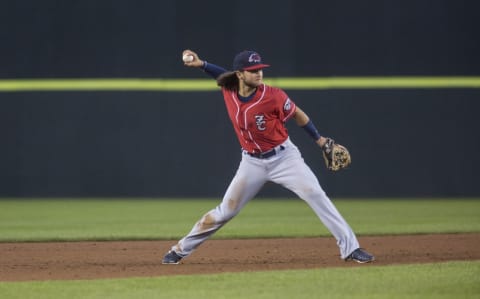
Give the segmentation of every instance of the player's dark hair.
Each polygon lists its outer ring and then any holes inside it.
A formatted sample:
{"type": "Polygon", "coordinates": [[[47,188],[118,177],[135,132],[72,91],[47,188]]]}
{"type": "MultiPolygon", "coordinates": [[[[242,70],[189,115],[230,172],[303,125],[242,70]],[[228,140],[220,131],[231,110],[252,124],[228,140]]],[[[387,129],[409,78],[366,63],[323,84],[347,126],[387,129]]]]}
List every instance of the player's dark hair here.
{"type": "Polygon", "coordinates": [[[238,90],[239,86],[239,81],[237,76],[235,72],[226,72],[222,74],[217,78],[217,85],[225,88],[228,90],[238,90]]]}

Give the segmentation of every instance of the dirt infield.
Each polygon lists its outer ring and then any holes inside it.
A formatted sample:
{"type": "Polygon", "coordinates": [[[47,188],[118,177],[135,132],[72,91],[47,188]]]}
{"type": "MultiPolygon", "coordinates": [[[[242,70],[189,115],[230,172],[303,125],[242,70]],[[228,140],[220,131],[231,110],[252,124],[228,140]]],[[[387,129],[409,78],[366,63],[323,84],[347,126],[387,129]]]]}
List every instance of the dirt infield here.
{"type": "MultiPolygon", "coordinates": [[[[369,266],[344,261],[339,258],[338,250],[334,238],[324,238],[249,239],[245,240],[210,240],[203,244],[198,250],[179,265],[161,265],[163,254],[176,242],[172,241],[91,242],[14,243],[0,243],[0,281],[83,279],[160,276],[167,275],[196,274],[287,269],[299,269],[333,267],[362,267],[369,266]]],[[[454,260],[480,260],[480,234],[475,234],[446,234],[403,236],[376,236],[359,238],[361,244],[376,256],[377,260],[372,264],[381,265],[439,262],[454,260]]]]}

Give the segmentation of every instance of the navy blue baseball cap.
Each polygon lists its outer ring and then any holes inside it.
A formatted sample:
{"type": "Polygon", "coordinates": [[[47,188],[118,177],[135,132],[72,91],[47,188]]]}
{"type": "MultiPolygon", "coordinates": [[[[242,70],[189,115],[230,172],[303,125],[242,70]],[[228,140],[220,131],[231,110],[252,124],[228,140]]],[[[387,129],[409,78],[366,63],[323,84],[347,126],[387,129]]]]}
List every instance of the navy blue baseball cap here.
{"type": "Polygon", "coordinates": [[[258,52],[245,50],[237,54],[234,59],[233,64],[233,70],[236,71],[244,71],[242,70],[251,71],[265,68],[271,66],[267,64],[263,64],[262,61],[261,56],[257,53],[258,52]]]}

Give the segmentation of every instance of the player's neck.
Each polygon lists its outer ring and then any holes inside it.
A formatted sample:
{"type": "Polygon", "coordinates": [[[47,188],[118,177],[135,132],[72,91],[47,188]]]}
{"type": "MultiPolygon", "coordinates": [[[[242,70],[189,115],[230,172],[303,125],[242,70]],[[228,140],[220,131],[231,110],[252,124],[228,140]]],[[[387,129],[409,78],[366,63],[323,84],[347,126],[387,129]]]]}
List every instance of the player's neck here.
{"type": "Polygon", "coordinates": [[[256,91],[257,87],[253,87],[245,84],[240,84],[239,87],[238,93],[240,96],[245,98],[250,96],[251,95],[256,91]]]}

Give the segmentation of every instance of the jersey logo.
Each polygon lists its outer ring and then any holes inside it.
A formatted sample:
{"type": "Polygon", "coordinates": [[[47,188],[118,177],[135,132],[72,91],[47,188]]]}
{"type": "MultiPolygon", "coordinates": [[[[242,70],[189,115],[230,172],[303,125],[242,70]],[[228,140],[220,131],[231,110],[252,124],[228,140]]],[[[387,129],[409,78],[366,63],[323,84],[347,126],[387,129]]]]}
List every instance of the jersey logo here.
{"type": "Polygon", "coordinates": [[[265,125],[266,123],[264,115],[255,115],[254,118],[255,116],[256,123],[258,130],[262,131],[266,129],[265,125]]]}
{"type": "Polygon", "coordinates": [[[289,111],[291,108],[291,102],[289,98],[288,97],[285,103],[283,108],[284,110],[285,111],[289,111]]]}

